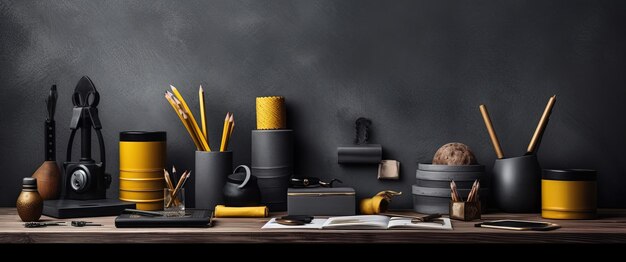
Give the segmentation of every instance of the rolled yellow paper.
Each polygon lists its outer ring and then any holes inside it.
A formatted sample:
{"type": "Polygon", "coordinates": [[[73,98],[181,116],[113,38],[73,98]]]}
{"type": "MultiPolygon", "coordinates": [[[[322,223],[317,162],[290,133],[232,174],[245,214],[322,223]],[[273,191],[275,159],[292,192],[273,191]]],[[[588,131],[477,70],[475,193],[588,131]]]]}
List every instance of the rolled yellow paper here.
{"type": "Polygon", "coordinates": [[[251,217],[256,218],[260,217],[260,218],[268,216],[268,208],[265,206],[243,207],[229,207],[222,205],[216,205],[214,214],[216,218],[235,218],[240,217],[238,218],[251,217]]]}
{"type": "Polygon", "coordinates": [[[267,97],[256,97],[256,107],[257,129],[264,130],[285,129],[287,125],[286,124],[286,117],[285,98],[281,96],[271,96],[267,97]]]}

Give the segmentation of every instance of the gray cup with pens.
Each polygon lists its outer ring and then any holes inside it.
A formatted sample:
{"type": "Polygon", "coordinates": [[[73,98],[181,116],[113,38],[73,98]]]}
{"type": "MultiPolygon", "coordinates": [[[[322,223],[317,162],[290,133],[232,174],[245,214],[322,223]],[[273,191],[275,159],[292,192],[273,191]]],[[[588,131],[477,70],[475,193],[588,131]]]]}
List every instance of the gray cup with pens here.
{"type": "Polygon", "coordinates": [[[216,205],[224,203],[223,198],[223,189],[227,181],[227,177],[232,171],[232,151],[221,152],[213,151],[196,151],[195,156],[195,167],[196,173],[194,178],[195,180],[195,208],[214,210],[216,205]]]}

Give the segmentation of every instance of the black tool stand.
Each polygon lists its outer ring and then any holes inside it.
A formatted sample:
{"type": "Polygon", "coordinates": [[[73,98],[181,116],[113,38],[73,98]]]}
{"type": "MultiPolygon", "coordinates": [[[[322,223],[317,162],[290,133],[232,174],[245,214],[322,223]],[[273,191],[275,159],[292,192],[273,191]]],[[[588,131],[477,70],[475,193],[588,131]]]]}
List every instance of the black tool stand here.
{"type": "Polygon", "coordinates": [[[67,160],[63,165],[63,182],[62,199],[44,201],[43,215],[59,218],[105,216],[120,215],[125,208],[135,208],[135,204],[114,199],[106,199],[106,192],[111,182],[111,176],[105,173],[105,155],[104,142],[101,131],[102,126],[99,120],[97,106],[99,102],[99,95],[92,82],[88,77],[84,76],[77,84],[72,99],[74,105],[72,118],[70,126],[71,132],[67,152],[67,160]],[[71,161],[73,140],[78,129],[81,129],[81,158],[77,161],[71,161]],[[99,144],[101,162],[97,163],[91,156],[91,131],[92,127],[96,132],[99,144]]]}

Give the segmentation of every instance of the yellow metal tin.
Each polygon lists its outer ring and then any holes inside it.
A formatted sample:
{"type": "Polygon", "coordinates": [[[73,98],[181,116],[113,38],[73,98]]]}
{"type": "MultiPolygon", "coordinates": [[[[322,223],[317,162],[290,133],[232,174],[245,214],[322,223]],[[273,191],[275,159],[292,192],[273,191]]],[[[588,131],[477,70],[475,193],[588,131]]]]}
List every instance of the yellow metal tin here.
{"type": "Polygon", "coordinates": [[[546,174],[544,170],[544,177],[542,180],[542,217],[550,219],[592,219],[596,217],[597,203],[597,183],[594,176],[592,180],[582,180],[569,177],[550,177],[550,179],[546,179],[546,174]]]}

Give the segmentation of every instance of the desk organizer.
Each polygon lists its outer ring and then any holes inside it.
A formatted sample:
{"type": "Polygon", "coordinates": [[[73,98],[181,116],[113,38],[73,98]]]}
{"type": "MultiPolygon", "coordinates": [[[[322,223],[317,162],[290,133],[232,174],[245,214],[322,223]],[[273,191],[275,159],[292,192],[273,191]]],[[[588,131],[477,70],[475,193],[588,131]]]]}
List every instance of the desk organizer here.
{"type": "Polygon", "coordinates": [[[481,219],[481,204],[479,201],[471,202],[466,202],[450,201],[449,215],[451,219],[466,221],[471,221],[477,219],[481,219]]]}
{"type": "Polygon", "coordinates": [[[413,201],[415,211],[421,213],[434,213],[449,214],[450,188],[450,181],[454,180],[462,197],[467,197],[474,181],[478,178],[483,186],[480,190],[480,199],[482,202],[482,209],[485,211],[489,197],[490,178],[485,172],[485,167],[482,165],[435,165],[427,163],[418,163],[418,169],[416,172],[416,183],[413,187],[413,201]]]}
{"type": "Polygon", "coordinates": [[[293,174],[293,130],[285,129],[279,130],[252,130],[251,137],[251,165],[252,173],[257,179],[258,185],[261,195],[261,204],[267,206],[272,211],[283,211],[287,210],[287,191],[289,184],[289,179],[293,174]]]}
{"type": "MultiPolygon", "coordinates": [[[[412,188],[414,211],[424,214],[433,214],[437,213],[442,214],[449,214],[450,188],[430,188],[413,185],[412,188]]],[[[485,188],[479,189],[481,208],[484,213],[487,204],[486,197],[489,193],[489,189],[485,188]]],[[[470,189],[457,189],[460,196],[465,199],[469,196],[470,189]]]]}
{"type": "Polygon", "coordinates": [[[550,219],[592,219],[596,217],[597,201],[597,175],[595,170],[577,169],[564,169],[566,170],[544,169],[541,185],[542,199],[542,217],[550,219]]]}
{"type": "Polygon", "coordinates": [[[119,190],[119,199],[124,201],[135,202],[137,209],[154,211],[163,209],[163,189],[165,185],[163,170],[165,168],[166,156],[166,132],[125,131],[120,133],[119,152],[120,173],[119,190]]]}
{"type": "Polygon", "coordinates": [[[291,215],[328,216],[342,216],[355,215],[355,191],[353,188],[343,187],[332,188],[320,187],[315,188],[288,188],[288,214],[291,215]]]}
{"type": "Polygon", "coordinates": [[[223,197],[223,189],[226,183],[227,177],[232,171],[232,157],[233,155],[231,151],[220,152],[216,151],[195,151],[195,174],[192,173],[191,181],[195,182],[195,208],[200,209],[205,209],[214,210],[216,205],[224,204],[223,197]]]}
{"type": "Polygon", "coordinates": [[[541,190],[540,186],[541,182],[541,168],[538,162],[536,155],[527,155],[526,156],[498,159],[496,159],[493,170],[493,179],[494,197],[499,208],[503,211],[511,213],[538,213],[540,205],[541,190]]]}

